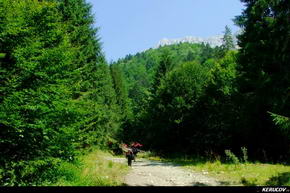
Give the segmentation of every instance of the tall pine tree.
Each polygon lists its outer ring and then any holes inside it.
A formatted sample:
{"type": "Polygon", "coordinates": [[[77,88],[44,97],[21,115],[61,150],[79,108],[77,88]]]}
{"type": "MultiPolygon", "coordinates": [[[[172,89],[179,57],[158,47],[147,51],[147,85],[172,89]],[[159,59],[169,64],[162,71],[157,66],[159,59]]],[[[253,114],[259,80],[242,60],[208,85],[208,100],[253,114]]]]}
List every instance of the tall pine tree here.
{"type": "Polygon", "coordinates": [[[248,139],[251,144],[254,144],[253,149],[258,149],[261,151],[267,151],[276,157],[289,151],[288,142],[284,136],[276,130],[267,111],[287,116],[289,117],[290,102],[289,97],[290,73],[289,56],[290,50],[290,2],[287,0],[272,1],[260,0],[241,0],[247,6],[242,15],[236,18],[236,22],[244,31],[239,37],[240,54],[239,57],[239,70],[241,75],[239,79],[240,91],[243,96],[242,109],[241,114],[243,117],[242,126],[244,131],[249,137],[248,139]]]}
{"type": "Polygon", "coordinates": [[[101,49],[101,44],[97,34],[98,28],[93,27],[94,23],[94,19],[91,13],[91,5],[85,2],[85,0],[57,0],[60,4],[59,8],[63,16],[63,20],[67,25],[71,43],[74,49],[75,53],[74,61],[72,66],[71,83],[73,91],[74,106],[78,114],[78,121],[76,121],[76,128],[80,133],[79,143],[85,146],[96,144],[103,146],[107,143],[105,142],[116,133],[118,129],[119,116],[117,114],[116,96],[113,87],[112,79],[108,65],[107,65],[101,49]]]}

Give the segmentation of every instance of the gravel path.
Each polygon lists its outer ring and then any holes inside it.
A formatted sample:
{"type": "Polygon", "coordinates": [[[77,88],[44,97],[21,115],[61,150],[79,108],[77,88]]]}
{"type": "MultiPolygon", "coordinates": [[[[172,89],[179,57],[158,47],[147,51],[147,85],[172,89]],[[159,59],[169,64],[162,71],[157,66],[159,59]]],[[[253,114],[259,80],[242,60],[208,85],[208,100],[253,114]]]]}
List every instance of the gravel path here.
{"type": "MultiPolygon", "coordinates": [[[[129,186],[218,186],[219,184],[215,179],[211,178],[200,173],[187,170],[179,166],[174,164],[157,161],[153,161],[144,159],[139,159],[137,158],[136,162],[132,162],[132,169],[129,173],[125,178],[125,183],[129,186]]],[[[127,164],[127,160],[124,158],[107,158],[115,162],[127,164]]]]}

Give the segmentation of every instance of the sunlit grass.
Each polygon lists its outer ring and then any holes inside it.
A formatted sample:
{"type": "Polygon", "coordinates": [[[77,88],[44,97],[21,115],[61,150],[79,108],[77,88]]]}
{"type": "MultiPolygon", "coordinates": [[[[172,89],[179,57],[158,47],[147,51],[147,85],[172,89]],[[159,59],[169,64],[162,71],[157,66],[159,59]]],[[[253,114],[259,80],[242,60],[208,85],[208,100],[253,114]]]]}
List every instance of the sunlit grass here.
{"type": "MultiPolygon", "coordinates": [[[[219,161],[214,161],[216,162],[211,162],[201,163],[191,166],[185,166],[188,168],[198,171],[202,172],[207,175],[212,176],[223,182],[229,182],[230,184],[245,185],[267,185],[267,183],[270,183],[270,177],[277,176],[281,173],[290,172],[290,167],[278,164],[273,165],[273,164],[250,163],[230,164],[223,164],[219,161]]],[[[290,180],[287,184],[289,185],[290,180]]],[[[276,184],[271,184],[274,185],[276,184]]]]}
{"type": "Polygon", "coordinates": [[[213,177],[220,181],[222,185],[244,185],[248,186],[265,185],[281,185],[290,186],[290,166],[279,164],[250,163],[240,163],[236,164],[222,163],[218,160],[214,161],[201,161],[197,159],[166,159],[166,161],[170,161],[181,165],[186,168],[203,173],[205,175],[213,177]]]}
{"type": "Polygon", "coordinates": [[[161,161],[162,159],[162,158],[158,156],[153,152],[149,151],[146,151],[138,153],[137,157],[140,158],[148,159],[157,161],[161,161]]]}
{"type": "Polygon", "coordinates": [[[49,183],[45,183],[44,185],[60,186],[123,186],[123,178],[127,172],[128,168],[126,164],[116,163],[104,158],[112,156],[108,153],[103,152],[98,150],[95,150],[87,154],[79,157],[79,161],[75,163],[69,163],[65,162],[61,164],[58,171],[61,177],[53,184],[49,183]]]}

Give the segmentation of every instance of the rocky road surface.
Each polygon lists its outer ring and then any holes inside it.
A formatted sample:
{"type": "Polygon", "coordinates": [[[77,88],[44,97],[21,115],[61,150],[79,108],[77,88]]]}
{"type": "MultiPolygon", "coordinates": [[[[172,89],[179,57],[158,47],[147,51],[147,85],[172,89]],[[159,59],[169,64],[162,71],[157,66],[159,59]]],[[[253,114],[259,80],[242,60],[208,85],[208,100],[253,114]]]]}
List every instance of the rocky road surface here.
{"type": "MultiPolygon", "coordinates": [[[[129,186],[216,186],[220,185],[216,180],[210,177],[206,176],[201,173],[192,171],[185,169],[180,166],[175,164],[149,160],[145,159],[139,159],[137,158],[136,162],[132,162],[132,169],[125,178],[125,184],[129,186]]],[[[107,158],[115,162],[127,164],[127,160],[124,158],[107,158]]]]}

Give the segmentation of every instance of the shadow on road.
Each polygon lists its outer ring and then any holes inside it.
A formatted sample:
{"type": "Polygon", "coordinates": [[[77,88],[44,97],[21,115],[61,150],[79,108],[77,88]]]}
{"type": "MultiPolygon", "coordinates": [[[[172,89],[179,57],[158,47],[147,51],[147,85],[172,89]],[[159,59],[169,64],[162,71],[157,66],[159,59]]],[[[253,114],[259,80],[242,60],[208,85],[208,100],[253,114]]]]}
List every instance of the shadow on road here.
{"type": "Polygon", "coordinates": [[[137,165],[135,166],[144,166],[142,167],[149,166],[166,166],[177,167],[180,165],[176,165],[168,163],[160,163],[162,162],[158,163],[141,163],[141,162],[137,165]]]}
{"type": "Polygon", "coordinates": [[[203,183],[197,182],[196,182],[192,185],[195,186],[208,186],[208,185],[203,183]]]}

